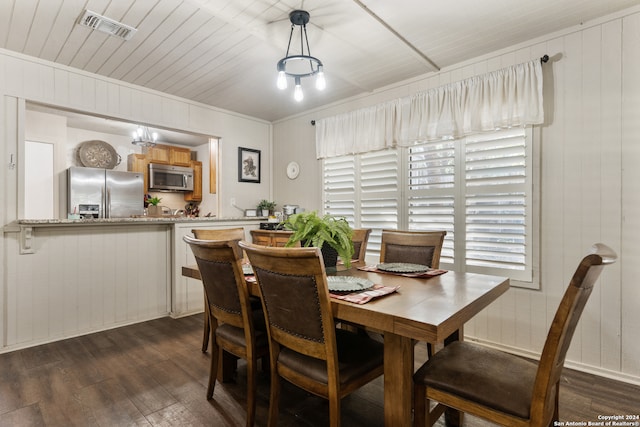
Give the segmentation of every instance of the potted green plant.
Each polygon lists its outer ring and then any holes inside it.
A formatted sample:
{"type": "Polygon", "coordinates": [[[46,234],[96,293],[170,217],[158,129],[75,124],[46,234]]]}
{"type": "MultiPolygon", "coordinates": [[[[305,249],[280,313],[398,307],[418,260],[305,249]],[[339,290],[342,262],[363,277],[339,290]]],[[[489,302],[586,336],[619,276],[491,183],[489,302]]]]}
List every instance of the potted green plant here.
{"type": "Polygon", "coordinates": [[[147,212],[149,216],[161,216],[162,212],[161,208],[159,204],[162,199],[155,196],[151,198],[148,194],[145,200],[145,201],[148,206],[147,208],[147,212]]]}
{"type": "Polygon", "coordinates": [[[285,246],[290,247],[300,242],[302,246],[314,246],[322,249],[326,267],[335,267],[337,262],[337,255],[341,258],[346,267],[350,267],[354,251],[352,239],[353,230],[347,221],[344,217],[334,217],[330,215],[319,216],[316,211],[310,211],[291,215],[283,223],[284,229],[289,230],[293,232],[285,246]],[[327,246],[333,249],[335,256],[332,256],[327,250],[327,246]]]}
{"type": "Polygon", "coordinates": [[[274,209],[275,209],[276,203],[272,201],[269,201],[265,199],[262,199],[257,206],[258,213],[261,213],[261,216],[268,216],[273,213],[274,209]]]}

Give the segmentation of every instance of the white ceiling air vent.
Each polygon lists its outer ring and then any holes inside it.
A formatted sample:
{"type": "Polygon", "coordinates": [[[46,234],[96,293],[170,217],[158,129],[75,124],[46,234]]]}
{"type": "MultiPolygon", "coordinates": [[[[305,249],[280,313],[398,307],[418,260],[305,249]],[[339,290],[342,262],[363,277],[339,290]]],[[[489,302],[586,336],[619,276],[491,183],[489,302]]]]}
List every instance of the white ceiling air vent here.
{"type": "Polygon", "coordinates": [[[134,28],[98,14],[89,10],[85,10],[84,14],[80,18],[79,24],[111,35],[126,40],[130,40],[137,30],[134,28]]]}

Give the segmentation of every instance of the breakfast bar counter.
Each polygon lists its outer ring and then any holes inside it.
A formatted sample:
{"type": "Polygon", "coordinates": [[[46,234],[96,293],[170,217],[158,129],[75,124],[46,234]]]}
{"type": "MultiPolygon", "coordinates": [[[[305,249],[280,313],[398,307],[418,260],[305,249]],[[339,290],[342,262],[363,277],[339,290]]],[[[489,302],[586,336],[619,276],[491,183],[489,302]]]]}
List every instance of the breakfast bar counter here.
{"type": "Polygon", "coordinates": [[[0,298],[6,310],[0,324],[5,332],[0,348],[0,353],[34,345],[166,316],[179,317],[203,311],[202,285],[197,281],[181,276],[181,266],[195,262],[182,238],[194,229],[244,227],[246,238],[250,240],[250,230],[259,228],[262,218],[227,218],[148,217],[136,218],[71,220],[67,219],[17,220],[4,225],[5,283],[6,293],[0,298]]]}
{"type": "Polygon", "coordinates": [[[171,215],[157,217],[147,216],[142,216],[123,218],[107,218],[85,219],[21,219],[5,226],[5,231],[9,231],[12,226],[20,226],[41,227],[61,225],[63,226],[104,225],[143,224],[147,224],[151,223],[160,224],[193,223],[201,222],[206,223],[227,222],[266,221],[268,218],[252,217],[253,218],[243,217],[220,218],[214,217],[191,217],[171,215]]]}

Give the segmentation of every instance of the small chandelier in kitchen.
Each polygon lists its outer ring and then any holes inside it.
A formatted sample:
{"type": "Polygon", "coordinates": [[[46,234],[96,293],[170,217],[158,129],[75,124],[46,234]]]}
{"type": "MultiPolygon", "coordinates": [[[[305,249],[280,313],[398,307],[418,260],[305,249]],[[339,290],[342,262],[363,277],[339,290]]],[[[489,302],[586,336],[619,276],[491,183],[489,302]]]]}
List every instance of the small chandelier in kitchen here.
{"type": "Polygon", "coordinates": [[[282,90],[287,89],[287,77],[293,78],[295,83],[294,95],[294,99],[299,102],[303,100],[303,94],[301,84],[301,78],[316,76],[316,89],[323,90],[326,85],[323,70],[323,63],[317,58],[311,56],[309,46],[306,29],[306,25],[309,21],[310,16],[308,12],[301,10],[294,10],[288,15],[291,22],[291,30],[287,50],[284,58],[280,59],[277,64],[278,75],[277,80],[277,87],[282,90]],[[294,32],[296,26],[300,27],[300,54],[296,55],[290,55],[289,53],[294,32]]]}
{"type": "Polygon", "coordinates": [[[133,131],[133,137],[132,144],[137,145],[143,147],[152,147],[156,145],[156,141],[159,135],[155,132],[151,133],[148,127],[144,126],[138,126],[137,131],[133,131]]]}

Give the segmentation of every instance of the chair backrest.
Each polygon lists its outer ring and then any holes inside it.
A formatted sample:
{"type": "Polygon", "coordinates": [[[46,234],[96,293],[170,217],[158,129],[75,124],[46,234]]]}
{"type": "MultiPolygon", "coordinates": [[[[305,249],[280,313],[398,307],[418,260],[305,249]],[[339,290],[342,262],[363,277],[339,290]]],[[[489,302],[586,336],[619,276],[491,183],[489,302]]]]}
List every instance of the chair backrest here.
{"type": "Polygon", "coordinates": [[[220,240],[216,241],[196,239],[189,236],[184,236],[183,240],[189,245],[195,257],[201,275],[207,302],[212,316],[219,322],[247,329],[247,333],[253,334],[253,325],[249,300],[249,295],[242,269],[242,259],[238,256],[238,252],[242,253],[237,240],[220,240]]]}
{"type": "MultiPolygon", "coordinates": [[[[192,229],[191,231],[194,235],[196,239],[204,240],[227,241],[239,241],[245,239],[245,230],[241,227],[236,228],[216,229],[192,229]]],[[[242,251],[236,246],[238,253],[238,255],[241,259],[243,256],[242,251]]]]}
{"type": "Polygon", "coordinates": [[[321,257],[320,249],[315,247],[285,248],[266,247],[242,241],[238,244],[245,250],[253,268],[260,289],[271,345],[280,345],[306,355],[327,361],[328,372],[333,372],[337,375],[337,357],[335,327],[331,309],[324,264],[321,257]]]}
{"type": "MultiPolygon", "coordinates": [[[[253,243],[258,245],[267,246],[284,247],[293,233],[293,231],[275,230],[267,230],[257,229],[250,231],[253,243]]],[[[300,242],[297,242],[296,246],[300,246],[300,242]]]]}
{"type": "Polygon", "coordinates": [[[559,305],[548,333],[541,357],[535,381],[531,411],[532,420],[537,417],[543,420],[549,420],[554,407],[553,399],[557,398],[558,391],[556,387],[559,381],[565,358],[578,322],[594,286],[604,266],[616,262],[617,254],[610,248],[603,244],[596,244],[591,248],[591,252],[583,258],[572,278],[559,305]]]}
{"type": "Polygon", "coordinates": [[[372,230],[370,229],[353,229],[352,240],[354,247],[354,258],[359,262],[365,263],[366,251],[370,234],[372,230]]]}
{"type": "Polygon", "coordinates": [[[243,227],[236,227],[238,228],[214,229],[192,229],[191,231],[194,235],[196,239],[205,240],[243,240],[245,237],[245,233],[243,227]]]}
{"type": "Polygon", "coordinates": [[[386,230],[382,230],[381,243],[380,262],[400,262],[420,264],[428,266],[435,269],[439,268],[440,258],[441,252],[446,231],[410,231],[386,230]]]}

